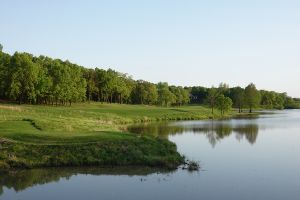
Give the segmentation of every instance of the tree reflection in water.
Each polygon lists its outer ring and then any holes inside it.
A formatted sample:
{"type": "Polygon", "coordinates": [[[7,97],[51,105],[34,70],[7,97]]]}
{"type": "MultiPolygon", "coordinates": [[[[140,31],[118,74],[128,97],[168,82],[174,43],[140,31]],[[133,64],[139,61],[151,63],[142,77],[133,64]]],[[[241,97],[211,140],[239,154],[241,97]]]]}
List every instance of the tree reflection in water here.
{"type": "Polygon", "coordinates": [[[118,167],[110,168],[88,167],[72,167],[68,168],[49,168],[41,169],[21,170],[17,170],[13,171],[13,170],[0,173],[0,198],[3,193],[4,186],[9,189],[14,189],[17,193],[31,187],[38,185],[41,185],[53,182],[58,182],[63,178],[69,180],[72,176],[79,175],[98,175],[96,176],[105,175],[116,175],[139,176],[146,176],[155,173],[159,173],[163,174],[168,173],[172,173],[173,171],[161,169],[141,167],[118,167]]]}
{"type": "Polygon", "coordinates": [[[239,124],[233,124],[228,121],[216,121],[210,120],[212,121],[207,121],[200,123],[193,123],[189,124],[181,123],[151,123],[139,125],[135,125],[128,127],[128,131],[138,134],[149,134],[157,137],[168,138],[169,135],[175,135],[182,134],[187,132],[191,132],[197,134],[204,134],[208,139],[210,143],[213,147],[217,144],[217,142],[231,135],[232,134],[236,134],[236,138],[241,141],[244,137],[251,144],[255,144],[258,134],[259,130],[259,126],[255,123],[239,124]]]}
{"type": "MultiPolygon", "coordinates": [[[[168,138],[169,135],[176,135],[191,132],[197,134],[203,134],[207,137],[210,144],[214,147],[221,140],[233,134],[236,134],[236,139],[241,140],[245,138],[250,144],[255,144],[259,130],[259,126],[254,123],[230,123],[230,121],[202,121],[199,123],[195,122],[189,123],[190,122],[170,123],[152,123],[132,126],[128,127],[128,131],[138,134],[150,134],[159,137],[168,138]]],[[[80,174],[103,175],[127,175],[131,176],[136,175],[146,175],[159,172],[164,173],[161,169],[135,168],[129,168],[61,168],[58,170],[55,168],[51,169],[37,169],[31,170],[11,171],[0,174],[0,197],[3,192],[3,186],[18,192],[26,189],[26,188],[51,182],[56,182],[63,178],[68,179],[73,176],[80,174]]],[[[166,172],[170,174],[170,171],[166,172]]]]}

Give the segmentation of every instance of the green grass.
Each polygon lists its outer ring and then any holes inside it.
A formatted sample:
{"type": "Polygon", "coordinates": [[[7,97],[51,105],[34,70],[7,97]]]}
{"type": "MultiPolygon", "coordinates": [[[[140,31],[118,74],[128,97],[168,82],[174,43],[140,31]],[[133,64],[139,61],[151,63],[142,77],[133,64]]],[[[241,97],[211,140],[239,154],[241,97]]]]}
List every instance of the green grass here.
{"type": "MultiPolygon", "coordinates": [[[[123,131],[129,123],[133,123],[150,121],[173,120],[187,120],[212,118],[210,109],[202,106],[188,106],[167,108],[154,106],[132,105],[106,104],[96,103],[84,104],[76,104],[70,107],[62,107],[35,105],[10,105],[0,104],[0,137],[7,138],[19,142],[55,144],[58,143],[77,143],[98,141],[101,140],[118,140],[133,137],[132,135],[123,131]]],[[[220,114],[216,111],[215,118],[219,118],[220,114]]]]}
{"type": "Polygon", "coordinates": [[[2,139],[0,155],[0,169],[21,168],[48,167],[75,166],[127,166],[131,165],[160,167],[175,168],[183,162],[183,158],[177,151],[176,145],[166,140],[157,138],[147,137],[133,137],[125,139],[109,141],[107,140],[91,143],[87,143],[55,144],[50,145],[46,144],[41,145],[31,144],[17,143],[2,139]]]}
{"type": "MultiPolygon", "coordinates": [[[[182,161],[182,157],[177,153],[175,145],[171,142],[156,138],[146,137],[142,137],[125,131],[127,124],[150,121],[175,120],[187,120],[215,118],[221,118],[218,112],[212,117],[210,109],[202,106],[193,106],[173,107],[167,108],[154,106],[134,105],[104,104],[96,103],[76,104],[70,107],[34,105],[18,105],[0,104],[0,168],[22,167],[59,166],[73,165],[77,166],[88,165],[143,165],[152,166],[157,165],[172,166],[177,165],[182,161]]],[[[233,112],[226,117],[237,114],[233,112]]]]}

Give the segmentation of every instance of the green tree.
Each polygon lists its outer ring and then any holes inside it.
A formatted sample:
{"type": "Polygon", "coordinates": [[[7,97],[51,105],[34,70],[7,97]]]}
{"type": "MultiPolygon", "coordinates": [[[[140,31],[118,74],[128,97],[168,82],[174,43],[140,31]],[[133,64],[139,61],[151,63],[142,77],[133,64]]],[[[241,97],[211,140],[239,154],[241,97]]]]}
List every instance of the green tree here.
{"type": "MultiPolygon", "coordinates": [[[[86,88],[86,92],[87,100],[90,101],[95,98],[98,94],[98,87],[96,85],[96,71],[93,69],[85,69],[84,72],[84,77],[86,81],[87,86],[86,88]]],[[[97,102],[97,99],[96,100],[97,102]]]]}
{"type": "Polygon", "coordinates": [[[28,54],[24,53],[16,53],[12,56],[11,63],[10,83],[9,92],[9,97],[10,97],[15,100],[18,100],[21,105],[22,102],[27,103],[35,103],[36,101],[36,92],[35,88],[38,82],[39,66],[36,64],[32,62],[32,56],[28,54]]]}
{"type": "Polygon", "coordinates": [[[196,103],[201,104],[207,101],[214,112],[216,101],[219,95],[223,95],[231,98],[235,107],[241,112],[244,106],[248,106],[250,111],[260,104],[266,108],[278,109],[289,108],[299,108],[299,102],[283,93],[278,93],[271,91],[257,91],[254,84],[250,84],[245,90],[239,87],[234,88],[230,88],[227,84],[221,83],[217,89],[213,87],[209,89],[201,86],[191,87],[169,86],[168,83],[159,83],[156,85],[146,81],[136,81],[126,74],[121,73],[110,69],[106,70],[102,69],[86,69],[68,61],[64,61],[43,56],[36,57],[26,53],[16,53],[12,56],[3,52],[0,44],[0,98],[8,100],[17,100],[21,103],[66,105],[68,103],[86,101],[84,100],[117,103],[126,103],[149,104],[147,105],[157,104],[164,106],[174,105],[179,106],[189,103],[196,103]]]}
{"type": "Polygon", "coordinates": [[[222,94],[220,95],[216,98],[216,106],[220,111],[222,116],[226,113],[224,112],[228,112],[232,107],[233,102],[232,101],[229,97],[226,97],[222,94]]]}
{"type": "Polygon", "coordinates": [[[260,93],[256,88],[256,86],[252,83],[248,85],[245,89],[245,101],[247,105],[249,108],[249,112],[252,113],[253,109],[253,108],[257,107],[260,103],[261,97],[260,93]]]}
{"type": "Polygon", "coordinates": [[[169,89],[168,83],[164,82],[161,82],[157,84],[158,96],[158,104],[162,106],[167,106],[167,107],[176,102],[176,97],[169,89]]]}
{"type": "Polygon", "coordinates": [[[234,107],[238,108],[240,114],[242,111],[243,107],[245,104],[245,92],[243,88],[239,87],[234,87],[236,88],[231,88],[230,91],[230,98],[232,99],[234,107]]]}
{"type": "Polygon", "coordinates": [[[108,69],[106,74],[106,78],[104,84],[103,91],[105,92],[106,96],[107,97],[109,98],[109,102],[112,103],[113,103],[113,96],[116,91],[117,79],[118,75],[117,72],[111,69],[108,69]]]}
{"type": "Polygon", "coordinates": [[[133,88],[132,80],[125,74],[123,74],[119,73],[118,77],[116,79],[114,91],[115,91],[116,98],[118,103],[122,104],[124,100],[128,102],[130,96],[133,88]]]}
{"type": "Polygon", "coordinates": [[[217,98],[219,94],[218,95],[218,90],[214,87],[213,87],[208,90],[208,95],[207,99],[208,97],[208,102],[212,110],[211,109],[213,115],[214,113],[214,109],[216,101],[217,98]]]}
{"type": "Polygon", "coordinates": [[[148,92],[147,93],[147,102],[149,105],[153,105],[157,103],[158,98],[158,94],[157,89],[155,84],[148,82],[147,81],[146,88],[148,92]]]}
{"type": "Polygon", "coordinates": [[[87,86],[86,79],[83,78],[83,68],[79,67],[80,66],[70,64],[69,69],[70,76],[71,78],[69,82],[69,89],[68,87],[69,94],[67,98],[67,101],[68,99],[70,106],[72,102],[82,102],[86,100],[86,88],[87,86]]]}
{"type": "Polygon", "coordinates": [[[229,85],[225,83],[220,83],[218,88],[217,91],[218,89],[218,94],[222,94],[226,96],[230,95],[229,94],[230,88],[229,90],[229,85]]]}
{"type": "Polygon", "coordinates": [[[98,92],[96,101],[105,101],[106,95],[105,97],[104,91],[104,87],[106,83],[107,78],[107,74],[105,70],[97,68],[95,69],[96,77],[96,85],[98,92]]]}
{"type": "Polygon", "coordinates": [[[285,93],[283,93],[284,99],[284,108],[289,109],[299,109],[300,107],[300,100],[298,99],[294,99],[291,97],[287,96],[287,94],[285,93]]]}
{"type": "Polygon", "coordinates": [[[284,94],[277,93],[273,91],[268,91],[262,90],[260,91],[261,95],[261,105],[265,107],[265,108],[272,109],[282,109],[284,108],[284,104],[285,98],[284,94]]]}
{"type": "Polygon", "coordinates": [[[189,87],[190,93],[190,103],[195,104],[202,104],[206,102],[204,101],[208,99],[208,90],[210,90],[204,87],[197,86],[197,87],[195,86],[190,88],[189,87]]]}
{"type": "Polygon", "coordinates": [[[171,92],[175,95],[175,102],[174,104],[178,106],[181,106],[185,104],[189,103],[190,99],[189,98],[189,91],[180,86],[170,86],[169,88],[171,92]]]}
{"type": "Polygon", "coordinates": [[[134,89],[132,93],[132,99],[133,103],[142,104],[154,104],[157,100],[157,91],[155,85],[143,80],[137,80],[134,89]]]}
{"type": "Polygon", "coordinates": [[[7,53],[0,52],[0,98],[7,98],[7,91],[9,90],[10,78],[11,77],[10,74],[10,55],[6,54],[7,53]]]}
{"type": "Polygon", "coordinates": [[[182,100],[181,104],[184,105],[189,103],[190,101],[190,93],[188,89],[186,88],[182,88],[181,86],[180,92],[181,90],[182,100]]]}
{"type": "Polygon", "coordinates": [[[52,78],[47,74],[47,70],[44,68],[40,68],[38,76],[38,79],[37,84],[35,88],[36,92],[37,100],[36,102],[38,103],[42,103],[46,104],[48,103],[48,99],[50,95],[50,93],[52,86],[52,78]]]}

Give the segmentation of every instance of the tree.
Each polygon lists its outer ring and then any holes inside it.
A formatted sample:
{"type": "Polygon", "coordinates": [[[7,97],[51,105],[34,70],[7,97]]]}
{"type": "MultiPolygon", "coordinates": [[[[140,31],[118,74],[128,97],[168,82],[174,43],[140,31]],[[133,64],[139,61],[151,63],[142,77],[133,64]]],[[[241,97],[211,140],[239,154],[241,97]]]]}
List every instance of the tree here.
{"type": "Polygon", "coordinates": [[[167,106],[167,107],[172,104],[175,103],[176,99],[176,97],[169,89],[168,83],[162,82],[161,82],[157,84],[158,96],[158,103],[162,106],[167,106]]]}
{"type": "Polygon", "coordinates": [[[248,85],[245,89],[245,101],[247,105],[249,108],[249,112],[252,113],[253,109],[253,108],[257,107],[260,103],[261,97],[260,93],[256,88],[256,86],[252,83],[248,85]]]}
{"type": "Polygon", "coordinates": [[[140,104],[144,104],[145,101],[147,97],[146,85],[145,81],[141,80],[137,80],[139,81],[136,81],[135,87],[133,92],[132,95],[132,99],[134,103],[140,104]]]}
{"type": "Polygon", "coordinates": [[[147,81],[146,88],[148,92],[147,93],[147,99],[146,97],[147,102],[149,105],[153,105],[157,103],[158,98],[158,94],[157,89],[155,84],[148,82],[147,81]]]}
{"type": "Polygon", "coordinates": [[[231,99],[228,97],[226,97],[223,94],[219,95],[216,99],[216,106],[221,112],[222,117],[225,113],[225,112],[229,111],[232,107],[232,103],[233,104],[231,99]]]}
{"type": "Polygon", "coordinates": [[[70,65],[69,72],[69,73],[71,77],[69,84],[69,89],[68,87],[69,94],[67,98],[67,100],[71,106],[72,101],[73,102],[80,102],[85,101],[86,97],[86,88],[87,86],[86,79],[83,78],[83,69],[75,65],[70,65]]]}
{"type": "Polygon", "coordinates": [[[106,101],[104,93],[104,87],[106,83],[107,75],[106,71],[102,69],[97,68],[95,69],[96,77],[96,84],[97,90],[98,92],[96,101],[106,101]]]}
{"type": "Polygon", "coordinates": [[[216,98],[218,97],[218,90],[215,88],[213,87],[209,89],[208,94],[208,101],[210,106],[212,110],[212,114],[214,114],[214,110],[216,98]]]}
{"type": "Polygon", "coordinates": [[[22,102],[29,103],[35,103],[36,101],[36,88],[35,88],[38,82],[39,66],[35,63],[32,62],[32,56],[28,54],[24,53],[15,53],[12,58],[11,61],[11,69],[10,80],[9,95],[12,99],[17,100],[18,100],[21,105],[22,102]]]}
{"type": "Polygon", "coordinates": [[[190,102],[194,104],[196,103],[197,104],[201,104],[205,103],[206,98],[207,100],[208,94],[208,89],[204,87],[196,86],[198,87],[192,87],[187,89],[189,89],[190,97],[190,102]]]}
{"type": "Polygon", "coordinates": [[[106,73],[106,78],[105,80],[103,90],[105,94],[106,92],[106,97],[108,97],[110,104],[111,103],[113,103],[113,95],[116,89],[117,79],[118,73],[111,69],[108,69],[106,73]]]}
{"type": "MultiPolygon", "coordinates": [[[[85,69],[84,72],[84,77],[86,81],[87,86],[86,91],[87,100],[90,101],[95,98],[98,94],[98,87],[96,85],[96,71],[93,69],[85,69]]],[[[98,100],[96,99],[95,99],[96,101],[98,100]]]]}
{"type": "Polygon", "coordinates": [[[10,77],[10,62],[11,56],[5,53],[1,52],[0,53],[0,98],[7,98],[7,92],[9,89],[10,77]]]}
{"type": "MultiPolygon", "coordinates": [[[[67,61],[63,61],[59,59],[54,59],[44,56],[36,57],[27,53],[16,53],[12,56],[1,51],[4,46],[0,45],[0,99],[19,101],[19,103],[65,105],[69,103],[70,105],[74,102],[81,102],[86,100],[116,103],[127,103],[168,106],[179,106],[190,103],[204,104],[206,100],[210,106],[214,115],[215,102],[220,94],[231,98],[235,107],[241,112],[243,107],[246,106],[251,110],[260,104],[266,108],[274,108],[278,109],[289,108],[299,108],[299,102],[283,93],[278,93],[271,91],[257,91],[254,84],[250,84],[245,91],[242,87],[230,88],[227,84],[221,83],[218,88],[192,87],[170,86],[166,83],[161,83],[155,84],[141,80],[136,81],[126,74],[121,73],[110,69],[106,70],[102,69],[87,69],[67,61]]],[[[221,107],[222,113],[227,112],[221,107]]]]}
{"type": "Polygon", "coordinates": [[[181,104],[184,105],[189,103],[190,101],[190,93],[188,89],[186,88],[182,88],[181,86],[180,92],[181,90],[182,100],[181,104]]]}
{"type": "Polygon", "coordinates": [[[234,107],[238,108],[239,109],[239,113],[241,113],[244,105],[245,103],[245,92],[243,88],[239,87],[234,87],[236,88],[231,88],[230,91],[230,98],[232,99],[234,107]]]}
{"type": "Polygon", "coordinates": [[[285,100],[284,101],[284,108],[289,109],[299,109],[300,107],[300,100],[296,98],[294,99],[291,97],[287,96],[287,94],[285,93],[281,94],[283,95],[285,100]]]}
{"type": "Polygon", "coordinates": [[[261,95],[261,105],[265,107],[265,108],[272,109],[282,109],[284,108],[284,104],[285,98],[284,94],[277,93],[273,91],[268,91],[262,90],[260,91],[261,95]]]}
{"type": "Polygon", "coordinates": [[[180,86],[176,87],[177,86],[170,86],[169,88],[171,92],[175,95],[175,101],[174,105],[181,106],[185,104],[189,103],[190,99],[189,98],[189,91],[180,86]]]}
{"type": "Polygon", "coordinates": [[[130,77],[126,77],[128,76],[125,74],[118,73],[118,75],[115,81],[115,86],[114,90],[115,94],[115,102],[122,104],[124,100],[127,101],[128,101],[129,98],[133,88],[132,80],[131,82],[130,77]]]}
{"type": "Polygon", "coordinates": [[[230,95],[229,94],[230,88],[229,90],[229,85],[225,83],[220,83],[218,88],[217,91],[218,89],[218,94],[222,94],[226,96],[230,95]]]}
{"type": "Polygon", "coordinates": [[[135,84],[131,77],[126,74],[123,74],[121,78],[122,82],[123,82],[122,87],[122,89],[120,93],[121,98],[121,102],[120,103],[126,102],[127,103],[131,103],[131,95],[133,91],[134,85],[135,84]]]}
{"type": "Polygon", "coordinates": [[[52,86],[52,79],[47,73],[47,69],[42,67],[41,67],[39,71],[37,84],[35,88],[36,90],[36,94],[37,98],[36,103],[42,103],[46,104],[48,103],[48,99],[50,95],[50,93],[52,86]]]}

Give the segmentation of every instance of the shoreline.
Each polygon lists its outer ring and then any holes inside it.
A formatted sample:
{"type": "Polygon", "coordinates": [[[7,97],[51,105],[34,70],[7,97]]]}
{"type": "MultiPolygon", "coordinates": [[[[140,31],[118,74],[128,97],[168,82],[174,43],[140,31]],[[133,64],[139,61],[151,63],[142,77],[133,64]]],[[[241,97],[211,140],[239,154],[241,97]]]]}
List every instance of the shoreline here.
{"type": "MultiPolygon", "coordinates": [[[[36,129],[34,135],[39,135],[39,138],[24,137],[19,132],[13,138],[8,138],[0,135],[0,171],[12,169],[26,169],[46,167],[85,166],[97,166],[101,167],[124,166],[137,166],[156,167],[170,169],[175,169],[179,166],[185,163],[185,158],[177,150],[177,145],[166,139],[157,138],[150,136],[140,136],[133,133],[126,132],[126,127],[131,125],[140,123],[151,122],[195,120],[205,120],[212,119],[211,114],[196,113],[192,110],[183,113],[182,108],[157,108],[160,109],[168,109],[175,112],[171,115],[157,115],[154,117],[142,117],[124,121],[121,120],[120,123],[114,123],[110,126],[116,126],[118,131],[99,133],[96,138],[87,136],[75,140],[74,137],[68,138],[54,138],[53,142],[51,137],[47,135],[43,135],[43,125],[39,125],[39,121],[30,119],[22,120],[22,123],[26,123],[34,127],[41,127],[40,129],[36,129]]],[[[235,113],[234,111],[228,115],[224,116],[215,115],[214,119],[226,119],[233,118],[245,115],[249,115],[249,113],[235,113]]],[[[18,108],[10,111],[13,112],[19,112],[18,108]]],[[[152,111],[150,106],[146,111],[152,111]]],[[[256,115],[259,113],[254,113],[250,115],[256,115]]]]}

